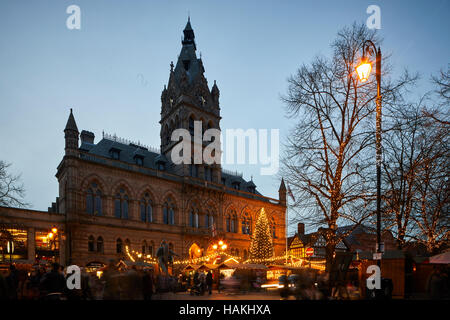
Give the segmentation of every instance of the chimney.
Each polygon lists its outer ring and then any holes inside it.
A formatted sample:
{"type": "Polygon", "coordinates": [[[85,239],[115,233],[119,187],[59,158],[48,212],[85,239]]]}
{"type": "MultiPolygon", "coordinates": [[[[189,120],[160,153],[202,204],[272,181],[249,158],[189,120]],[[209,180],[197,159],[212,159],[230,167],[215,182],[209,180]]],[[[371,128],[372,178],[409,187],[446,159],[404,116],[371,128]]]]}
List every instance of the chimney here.
{"type": "Polygon", "coordinates": [[[84,130],[83,129],[80,136],[82,144],[84,141],[85,143],[94,144],[94,141],[95,137],[94,133],[84,130]]]}
{"type": "Polygon", "coordinates": [[[298,223],[298,235],[304,235],[305,230],[305,226],[304,223],[298,223]]]}

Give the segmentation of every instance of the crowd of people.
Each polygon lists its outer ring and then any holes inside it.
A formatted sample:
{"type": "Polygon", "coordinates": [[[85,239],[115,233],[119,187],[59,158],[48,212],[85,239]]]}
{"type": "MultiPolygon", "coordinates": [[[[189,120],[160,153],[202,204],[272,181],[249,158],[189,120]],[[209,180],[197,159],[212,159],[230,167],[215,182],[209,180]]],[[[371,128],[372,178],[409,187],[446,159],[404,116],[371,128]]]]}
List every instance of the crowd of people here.
{"type": "MultiPolygon", "coordinates": [[[[211,295],[213,291],[213,284],[219,293],[223,290],[234,290],[239,292],[260,291],[263,280],[247,272],[242,273],[234,272],[233,276],[224,278],[223,274],[219,273],[196,271],[188,273],[180,273],[178,277],[157,275],[152,268],[138,268],[134,265],[123,267],[111,260],[108,265],[94,272],[88,272],[85,268],[81,268],[80,280],[81,284],[80,288],[69,289],[68,283],[71,279],[65,268],[56,263],[49,265],[35,265],[30,269],[18,268],[12,263],[6,272],[0,272],[0,300],[150,300],[155,293],[168,292],[186,291],[193,295],[211,295]]],[[[345,286],[336,287],[334,293],[327,284],[326,273],[319,275],[306,271],[302,273],[279,277],[279,282],[283,287],[280,291],[280,296],[286,298],[293,295],[300,299],[315,300],[340,297],[343,290],[345,294],[344,298],[357,299],[359,295],[357,281],[351,277],[345,286]]],[[[449,297],[449,278],[445,268],[436,265],[428,278],[427,289],[430,299],[445,299],[449,297]]]]}
{"type": "Polygon", "coordinates": [[[110,264],[103,269],[99,278],[96,272],[88,272],[83,268],[81,268],[81,284],[80,288],[69,289],[67,282],[69,275],[64,268],[57,263],[54,263],[50,266],[37,265],[33,266],[31,271],[22,269],[17,269],[14,264],[10,264],[8,272],[0,272],[0,300],[107,300],[150,300],[153,294],[157,289],[158,283],[155,278],[152,270],[139,270],[134,266],[128,269],[120,269],[112,260],[110,264]]]}

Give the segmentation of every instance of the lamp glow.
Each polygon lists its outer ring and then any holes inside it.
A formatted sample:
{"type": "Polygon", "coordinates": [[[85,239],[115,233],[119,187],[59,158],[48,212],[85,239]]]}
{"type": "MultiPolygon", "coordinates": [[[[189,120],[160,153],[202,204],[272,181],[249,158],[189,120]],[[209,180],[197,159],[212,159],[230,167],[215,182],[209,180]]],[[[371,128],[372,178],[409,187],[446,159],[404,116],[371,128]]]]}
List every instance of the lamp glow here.
{"type": "Polygon", "coordinates": [[[364,82],[368,80],[372,67],[372,66],[367,60],[363,60],[356,69],[358,76],[362,82],[364,82]]]}

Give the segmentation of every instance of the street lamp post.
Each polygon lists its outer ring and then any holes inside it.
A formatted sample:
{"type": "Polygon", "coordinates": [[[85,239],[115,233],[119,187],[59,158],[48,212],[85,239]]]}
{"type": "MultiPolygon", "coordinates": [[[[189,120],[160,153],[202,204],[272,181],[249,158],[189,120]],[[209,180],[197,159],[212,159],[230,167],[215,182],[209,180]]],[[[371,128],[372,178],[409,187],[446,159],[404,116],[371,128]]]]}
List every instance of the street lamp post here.
{"type": "Polygon", "coordinates": [[[51,232],[49,232],[47,236],[49,240],[50,247],[51,251],[52,249],[54,262],[56,262],[56,245],[58,229],[54,226],[53,226],[51,230],[51,232]]]}
{"type": "Polygon", "coordinates": [[[369,55],[374,54],[376,55],[376,75],[377,87],[376,110],[376,162],[377,196],[377,207],[376,211],[377,217],[377,226],[376,230],[377,234],[376,251],[378,256],[377,265],[381,266],[381,261],[379,256],[381,252],[381,214],[380,210],[381,204],[381,163],[382,159],[381,142],[381,111],[382,107],[381,84],[381,51],[380,47],[376,48],[375,44],[370,40],[366,40],[363,45],[363,54],[361,62],[356,70],[361,81],[364,82],[368,80],[372,67],[365,53],[369,55]]]}

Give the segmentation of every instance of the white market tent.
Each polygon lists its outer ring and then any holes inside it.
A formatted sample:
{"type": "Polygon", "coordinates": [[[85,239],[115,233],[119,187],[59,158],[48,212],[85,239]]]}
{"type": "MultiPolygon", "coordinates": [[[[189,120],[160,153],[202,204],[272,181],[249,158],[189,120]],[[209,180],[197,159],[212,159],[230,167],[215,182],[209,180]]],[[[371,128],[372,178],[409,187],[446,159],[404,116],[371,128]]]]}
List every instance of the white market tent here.
{"type": "Polygon", "coordinates": [[[429,259],[429,263],[436,264],[450,264],[450,250],[447,251],[442,253],[431,257],[429,259]]]}

